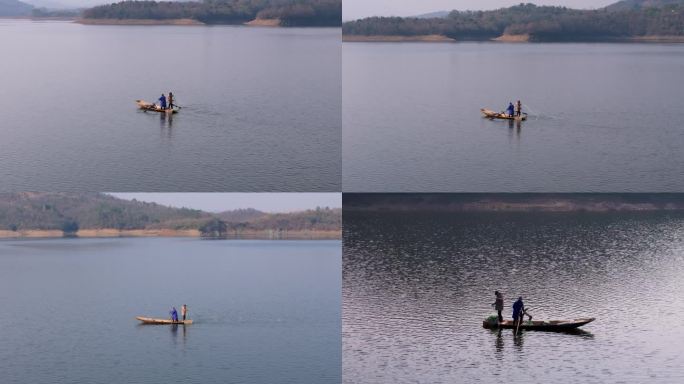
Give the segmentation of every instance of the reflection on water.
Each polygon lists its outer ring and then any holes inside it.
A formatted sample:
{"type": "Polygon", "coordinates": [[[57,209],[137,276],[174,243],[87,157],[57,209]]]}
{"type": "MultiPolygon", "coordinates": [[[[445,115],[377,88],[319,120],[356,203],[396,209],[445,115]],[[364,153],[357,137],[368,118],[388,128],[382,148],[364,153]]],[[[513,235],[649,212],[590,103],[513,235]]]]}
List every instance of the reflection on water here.
{"type": "Polygon", "coordinates": [[[223,26],[188,28],[176,25],[147,29],[136,26],[87,26],[71,23],[5,19],[0,37],[2,85],[0,104],[3,108],[0,118],[0,191],[46,190],[189,191],[339,191],[341,182],[341,68],[340,32],[339,28],[287,28],[269,29],[223,26]],[[182,108],[175,116],[155,112],[139,113],[134,101],[141,98],[154,101],[160,94],[173,91],[182,108]],[[42,94],[59,95],[48,102],[37,102],[34,89],[40,89],[42,94]],[[149,42],[167,40],[172,36],[173,48],[149,42]],[[173,63],[172,73],[163,63],[173,63]]]}
{"type": "MultiPolygon", "coordinates": [[[[504,360],[504,356],[503,354],[506,349],[506,344],[513,346],[516,351],[521,352],[523,351],[524,342],[527,334],[531,333],[530,337],[535,337],[534,334],[539,331],[528,331],[522,330],[517,333],[512,330],[501,330],[489,330],[490,335],[494,341],[494,351],[495,349],[494,357],[498,360],[504,360]]],[[[593,339],[594,335],[590,332],[580,329],[574,329],[560,332],[556,332],[559,334],[587,339],[593,339]]],[[[573,340],[567,340],[571,342],[573,340]]]]}
{"type": "Polygon", "coordinates": [[[540,213],[512,214],[364,213],[345,211],[343,270],[343,376],[346,383],[461,382],[561,382],[566,381],[599,382],[669,382],[684,375],[684,356],[672,340],[684,339],[684,330],[671,324],[680,324],[684,309],[681,292],[684,287],[684,214],[544,214],[540,213]],[[493,314],[494,289],[502,290],[505,301],[504,318],[510,318],[512,301],[522,294],[535,320],[568,319],[596,316],[595,321],[574,332],[521,331],[516,336],[514,330],[489,331],[481,326],[484,318],[493,314]]]}
{"type": "Polygon", "coordinates": [[[173,121],[174,117],[173,114],[160,113],[160,125],[162,129],[163,130],[167,130],[168,132],[168,137],[170,138],[172,137],[171,133],[171,129],[173,125],[173,121]]]}
{"type": "Polygon", "coordinates": [[[114,381],[129,383],[282,383],[340,383],[340,329],[341,245],[339,241],[203,241],[196,239],[122,239],[0,240],[0,329],[7,330],[0,338],[0,384],[46,383],[110,383],[114,381]],[[142,325],[135,316],[167,317],[171,306],[178,306],[188,304],[193,325],[142,325]]]}
{"type": "Polygon", "coordinates": [[[475,192],[684,191],[684,155],[679,112],[684,93],[684,46],[672,44],[526,44],[514,45],[483,43],[429,44],[417,43],[391,44],[343,43],[342,79],[343,163],[343,190],[347,192],[475,192]],[[518,123],[483,118],[480,108],[504,109],[508,103],[519,99],[530,116],[526,122],[518,123]]]}

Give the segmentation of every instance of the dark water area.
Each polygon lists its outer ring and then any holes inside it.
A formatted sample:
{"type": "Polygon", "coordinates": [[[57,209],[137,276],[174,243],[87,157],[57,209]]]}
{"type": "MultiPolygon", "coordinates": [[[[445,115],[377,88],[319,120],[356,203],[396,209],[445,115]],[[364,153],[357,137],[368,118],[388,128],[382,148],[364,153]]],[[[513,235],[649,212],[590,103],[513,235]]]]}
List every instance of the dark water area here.
{"type": "Polygon", "coordinates": [[[442,383],[465,382],[493,383],[566,382],[601,383],[674,383],[684,378],[682,317],[684,313],[684,213],[615,213],[611,214],[509,213],[453,214],[427,213],[369,213],[345,211],[343,266],[343,382],[348,383],[442,383]],[[569,319],[594,316],[596,320],[575,333],[524,331],[517,337],[512,330],[493,331],[482,328],[483,319],[495,313],[492,306],[496,288],[504,293],[505,302],[504,316],[510,319],[512,302],[521,295],[534,320],[569,319]]]}
{"type": "Polygon", "coordinates": [[[341,48],[339,28],[255,28],[232,26],[89,26],[66,22],[34,22],[23,20],[0,20],[0,77],[0,178],[2,191],[206,191],[229,190],[235,192],[268,191],[339,191],[341,182],[341,48]],[[172,116],[137,111],[136,98],[152,102],[172,90],[181,112],[172,116]]]}
{"type": "Polygon", "coordinates": [[[333,383],[340,383],[340,306],[340,241],[205,241],[193,239],[124,239],[102,240],[69,239],[65,240],[0,241],[0,325],[3,330],[0,345],[0,370],[3,383],[333,383]],[[140,325],[134,316],[167,317],[172,305],[179,309],[184,302],[194,323],[188,326],[140,325]]]}
{"type": "Polygon", "coordinates": [[[684,44],[523,44],[473,43],[343,43],[343,190],[350,192],[677,192],[684,190],[684,138],[681,128],[680,114],[684,91],[684,44]],[[501,111],[520,98],[530,119],[520,124],[500,120],[492,121],[481,117],[480,108],[501,111]]]}

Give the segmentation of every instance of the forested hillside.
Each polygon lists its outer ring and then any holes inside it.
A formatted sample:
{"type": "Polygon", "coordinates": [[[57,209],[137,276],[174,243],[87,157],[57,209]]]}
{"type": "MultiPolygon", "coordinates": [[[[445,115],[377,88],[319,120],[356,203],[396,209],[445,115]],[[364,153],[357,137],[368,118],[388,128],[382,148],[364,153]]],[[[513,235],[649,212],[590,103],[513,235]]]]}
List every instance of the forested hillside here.
{"type": "Polygon", "coordinates": [[[94,7],[84,11],[83,17],[87,19],[148,19],[159,20],[182,19],[191,19],[210,24],[240,24],[256,19],[276,19],[283,26],[340,26],[342,12],[340,0],[204,0],[200,2],[140,1],[127,1],[94,7]]]}
{"type": "Polygon", "coordinates": [[[681,0],[623,0],[606,7],[609,11],[634,10],[649,8],[653,8],[673,6],[679,5],[683,4],[681,0]]]}
{"type": "Polygon", "coordinates": [[[16,0],[0,0],[0,16],[5,17],[12,17],[27,16],[31,15],[31,13],[34,7],[26,3],[16,0]]]}
{"type": "Polygon", "coordinates": [[[376,35],[398,36],[441,35],[458,40],[485,40],[507,35],[528,35],[531,41],[591,41],[649,36],[684,36],[684,0],[627,0],[602,9],[594,10],[579,10],[562,7],[540,6],[526,4],[490,11],[452,11],[447,18],[419,18],[375,17],[344,23],[343,34],[371,36],[376,35]]]}
{"type": "Polygon", "coordinates": [[[267,213],[252,209],[243,209],[213,214],[194,209],[168,207],[153,203],[123,200],[109,195],[97,193],[69,194],[65,193],[15,193],[11,194],[0,194],[0,230],[11,231],[42,230],[60,230],[66,233],[76,232],[81,229],[105,229],[128,230],[158,229],[181,230],[198,230],[209,235],[221,236],[234,231],[336,231],[341,230],[341,209],[319,208],[295,213],[267,213]]]}

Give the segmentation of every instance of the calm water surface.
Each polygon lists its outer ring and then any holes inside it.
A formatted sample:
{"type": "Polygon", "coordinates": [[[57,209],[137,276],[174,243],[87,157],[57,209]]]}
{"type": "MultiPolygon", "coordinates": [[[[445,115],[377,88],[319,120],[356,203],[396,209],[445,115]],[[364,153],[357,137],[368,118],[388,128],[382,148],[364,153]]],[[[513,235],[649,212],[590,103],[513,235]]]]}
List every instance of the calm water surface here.
{"type": "Polygon", "coordinates": [[[343,189],[352,192],[451,192],[458,191],[477,192],[530,191],[559,192],[684,191],[684,139],[680,117],[684,95],[684,45],[634,44],[595,44],[395,43],[343,43],[343,189]],[[492,121],[482,118],[479,109],[485,107],[498,111],[520,98],[531,119],[519,126],[503,121],[492,121]]]}
{"type": "Polygon", "coordinates": [[[0,92],[0,179],[4,191],[44,190],[139,191],[339,191],[341,182],[341,75],[340,30],[333,28],[281,29],[226,26],[204,27],[170,26],[87,26],[66,22],[41,22],[0,20],[0,74],[3,83],[0,92]],[[171,118],[155,113],[136,111],[135,99],[153,101],[172,90],[182,111],[171,118]]]}
{"type": "Polygon", "coordinates": [[[684,214],[498,214],[462,215],[407,213],[351,213],[346,210],[343,261],[343,382],[352,383],[452,383],[457,382],[506,383],[548,383],[571,382],[594,383],[672,383],[684,380],[684,331],[681,326],[684,312],[684,214]],[[510,318],[512,301],[520,294],[536,320],[587,317],[597,317],[577,334],[526,331],[516,338],[511,330],[491,331],[482,328],[482,319],[492,314],[495,288],[503,291],[506,302],[505,316],[510,318]]]}
{"type": "Polygon", "coordinates": [[[3,383],[221,383],[340,383],[340,296],[340,241],[208,241],[181,239],[137,239],[91,240],[0,241],[0,325],[4,330],[0,344],[0,370],[3,383]],[[139,325],[134,316],[167,317],[171,306],[179,307],[187,303],[194,324],[183,327],[139,325]]]}

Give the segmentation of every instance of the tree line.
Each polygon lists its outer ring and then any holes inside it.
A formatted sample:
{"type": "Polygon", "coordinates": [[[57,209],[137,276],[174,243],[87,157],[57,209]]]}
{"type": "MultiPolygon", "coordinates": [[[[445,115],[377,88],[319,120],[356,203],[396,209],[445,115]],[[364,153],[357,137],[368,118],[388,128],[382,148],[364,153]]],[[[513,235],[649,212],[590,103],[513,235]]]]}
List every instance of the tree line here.
{"type": "Polygon", "coordinates": [[[180,19],[192,19],[209,24],[239,24],[259,18],[264,19],[279,19],[282,26],[340,26],[342,13],[341,0],[204,0],[200,2],[154,1],[125,1],[107,5],[97,6],[83,11],[83,17],[91,19],[152,19],[157,20],[180,19]]]}
{"type": "Polygon", "coordinates": [[[202,223],[198,228],[202,236],[207,237],[223,237],[232,236],[239,237],[241,233],[249,231],[273,231],[277,233],[285,233],[289,231],[339,231],[342,227],[342,214],[341,209],[334,209],[317,207],[315,210],[308,210],[300,212],[288,213],[268,214],[264,213],[258,217],[254,218],[250,221],[226,220],[230,213],[224,213],[218,214],[209,220],[202,223]]]}
{"type": "Polygon", "coordinates": [[[106,194],[94,193],[71,194],[67,193],[14,193],[0,195],[0,230],[20,231],[25,230],[61,230],[67,233],[76,232],[80,229],[111,229],[126,230],[149,229],[170,229],[175,230],[198,229],[202,234],[273,230],[278,231],[336,231],[341,229],[342,223],[341,209],[320,208],[292,213],[267,213],[252,209],[236,210],[218,213],[211,213],[193,209],[168,207],[153,203],[123,200],[106,194]]]}
{"type": "Polygon", "coordinates": [[[564,7],[544,6],[526,4],[490,11],[454,11],[444,18],[421,18],[375,17],[343,23],[343,35],[390,35],[409,36],[437,34],[460,40],[477,40],[494,38],[504,35],[529,35],[531,40],[540,41],[587,41],[611,38],[618,38],[642,36],[684,36],[684,6],[681,1],[677,4],[672,4],[661,7],[639,8],[607,8],[595,10],[577,10],[564,7]]]}

